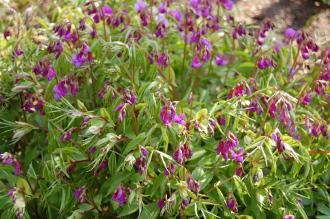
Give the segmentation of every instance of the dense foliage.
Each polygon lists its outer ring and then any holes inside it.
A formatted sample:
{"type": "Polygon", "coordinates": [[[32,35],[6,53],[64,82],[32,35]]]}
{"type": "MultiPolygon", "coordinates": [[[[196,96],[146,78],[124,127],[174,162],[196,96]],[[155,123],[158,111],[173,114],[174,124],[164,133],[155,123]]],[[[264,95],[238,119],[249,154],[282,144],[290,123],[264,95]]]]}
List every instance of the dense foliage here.
{"type": "Polygon", "coordinates": [[[0,9],[3,14],[0,59],[0,119],[0,208],[1,218],[162,218],[310,218],[330,218],[330,212],[329,112],[330,93],[330,49],[318,47],[311,37],[302,31],[289,28],[283,33],[276,32],[272,21],[266,21],[259,27],[237,23],[234,17],[233,2],[229,0],[216,0],[148,1],[61,1],[44,5],[34,5],[21,12],[4,3],[0,9]]]}

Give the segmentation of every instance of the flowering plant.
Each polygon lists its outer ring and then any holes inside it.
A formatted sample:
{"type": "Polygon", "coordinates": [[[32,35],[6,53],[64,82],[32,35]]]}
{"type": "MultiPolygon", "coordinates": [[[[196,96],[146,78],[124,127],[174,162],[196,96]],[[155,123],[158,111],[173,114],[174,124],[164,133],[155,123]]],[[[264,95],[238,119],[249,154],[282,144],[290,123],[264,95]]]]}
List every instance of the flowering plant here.
{"type": "Polygon", "coordinates": [[[289,218],[330,217],[329,185],[330,181],[329,149],[330,49],[320,48],[306,32],[289,28],[278,36],[272,21],[266,21],[259,27],[239,23],[235,21],[233,9],[234,5],[232,0],[132,1],[91,1],[64,1],[58,6],[56,2],[48,8],[56,8],[51,13],[34,5],[27,9],[23,15],[6,4],[1,10],[9,14],[0,42],[2,46],[0,66],[1,139],[0,152],[0,218],[157,218],[161,217],[204,218],[289,218]]]}

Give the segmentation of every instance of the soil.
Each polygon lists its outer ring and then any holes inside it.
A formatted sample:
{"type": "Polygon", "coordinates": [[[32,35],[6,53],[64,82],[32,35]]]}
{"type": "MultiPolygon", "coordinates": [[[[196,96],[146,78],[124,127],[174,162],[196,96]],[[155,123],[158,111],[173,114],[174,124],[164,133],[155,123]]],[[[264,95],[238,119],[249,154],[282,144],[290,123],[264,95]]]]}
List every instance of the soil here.
{"type": "Polygon", "coordinates": [[[314,0],[236,0],[236,19],[241,22],[250,23],[260,23],[266,19],[270,19],[275,25],[277,29],[281,32],[288,27],[292,27],[296,29],[303,29],[312,36],[321,47],[330,47],[330,6],[314,0]]]}

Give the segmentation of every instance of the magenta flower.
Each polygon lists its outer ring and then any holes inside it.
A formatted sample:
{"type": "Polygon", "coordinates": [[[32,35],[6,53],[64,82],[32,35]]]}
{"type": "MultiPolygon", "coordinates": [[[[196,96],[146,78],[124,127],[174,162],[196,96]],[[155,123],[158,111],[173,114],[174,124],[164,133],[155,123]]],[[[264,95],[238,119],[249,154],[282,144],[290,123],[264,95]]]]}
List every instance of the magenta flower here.
{"type": "Polygon", "coordinates": [[[237,161],[239,163],[243,163],[243,157],[244,153],[245,153],[243,148],[240,148],[236,154],[234,151],[231,152],[232,160],[237,161]]]}
{"type": "Polygon", "coordinates": [[[127,202],[126,188],[122,185],[120,185],[115,192],[112,197],[112,200],[116,202],[118,202],[118,203],[120,207],[127,202]]]}
{"type": "Polygon", "coordinates": [[[14,175],[18,176],[20,174],[21,170],[21,166],[19,162],[15,159],[13,162],[14,168],[14,175]]]}
{"type": "Polygon", "coordinates": [[[85,203],[87,201],[86,188],[84,187],[80,187],[76,189],[75,189],[74,193],[74,197],[79,204],[85,203]]]}
{"type": "Polygon", "coordinates": [[[202,65],[202,64],[198,56],[199,55],[195,55],[192,60],[191,67],[197,69],[201,67],[202,65]]]}
{"type": "Polygon", "coordinates": [[[147,161],[145,157],[141,156],[140,158],[136,159],[135,166],[137,170],[138,170],[141,175],[145,174],[147,171],[147,161]]]}
{"type": "Polygon", "coordinates": [[[159,200],[157,204],[158,208],[163,209],[165,207],[166,203],[166,198],[161,198],[163,199],[159,200]]]}
{"type": "Polygon", "coordinates": [[[219,66],[225,66],[229,63],[228,62],[225,58],[220,56],[216,56],[215,59],[215,64],[219,66]]]}
{"type": "Polygon", "coordinates": [[[242,166],[240,166],[236,168],[235,174],[240,177],[244,176],[243,175],[243,171],[244,171],[242,166]]]}
{"type": "Polygon", "coordinates": [[[173,119],[174,122],[178,124],[185,125],[185,120],[184,122],[185,114],[183,113],[181,113],[179,117],[176,113],[173,119]]]}

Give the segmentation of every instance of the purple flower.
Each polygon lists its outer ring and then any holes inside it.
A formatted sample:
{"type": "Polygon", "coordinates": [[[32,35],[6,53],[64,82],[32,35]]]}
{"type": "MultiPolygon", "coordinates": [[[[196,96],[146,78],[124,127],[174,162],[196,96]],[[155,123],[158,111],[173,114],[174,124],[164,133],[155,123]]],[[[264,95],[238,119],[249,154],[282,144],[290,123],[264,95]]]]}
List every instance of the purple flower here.
{"type": "Polygon", "coordinates": [[[231,0],[221,0],[222,6],[229,11],[232,10],[233,6],[234,6],[234,2],[231,0]]]}
{"type": "Polygon", "coordinates": [[[85,30],[86,28],[85,20],[83,19],[82,18],[79,22],[79,30],[85,30]]]}
{"type": "Polygon", "coordinates": [[[61,99],[61,98],[66,96],[67,94],[67,90],[65,86],[65,81],[60,81],[54,88],[54,98],[57,100],[61,99]]]}
{"type": "Polygon", "coordinates": [[[198,192],[200,189],[200,184],[190,175],[189,177],[188,175],[187,182],[188,187],[192,192],[197,193],[198,193],[198,192]]]}
{"type": "Polygon", "coordinates": [[[202,64],[198,56],[199,55],[195,55],[192,60],[191,67],[197,69],[201,67],[202,65],[202,64]]]}
{"type": "Polygon", "coordinates": [[[177,22],[181,23],[183,19],[183,16],[180,10],[174,10],[169,13],[175,18],[177,22]]]}
{"type": "Polygon", "coordinates": [[[145,158],[148,156],[148,151],[145,147],[141,147],[140,151],[142,156],[145,158]]]}
{"type": "Polygon", "coordinates": [[[216,56],[215,59],[215,64],[219,66],[225,66],[229,63],[228,62],[225,58],[220,56],[216,56]]]}
{"type": "Polygon", "coordinates": [[[237,210],[237,204],[236,200],[232,197],[228,197],[226,200],[226,204],[229,209],[234,212],[238,211],[237,210]]]}
{"type": "Polygon", "coordinates": [[[137,0],[135,4],[134,5],[134,9],[139,13],[143,11],[146,7],[146,5],[144,1],[142,0],[137,0]]]}
{"type": "Polygon", "coordinates": [[[16,47],[14,51],[14,56],[17,57],[18,57],[24,54],[23,50],[19,49],[21,48],[16,47]]]}
{"type": "Polygon", "coordinates": [[[280,134],[277,132],[272,134],[272,138],[275,142],[276,143],[276,147],[278,151],[280,154],[285,150],[285,146],[283,142],[282,141],[280,134]]]}
{"type": "Polygon", "coordinates": [[[164,175],[166,176],[173,175],[175,173],[176,169],[176,167],[174,163],[170,163],[165,169],[164,171],[164,175]]]}
{"type": "Polygon", "coordinates": [[[275,119],[275,114],[277,110],[276,104],[277,102],[277,100],[273,99],[270,104],[269,109],[268,107],[268,111],[272,119],[275,119]]]}
{"type": "Polygon", "coordinates": [[[300,99],[302,105],[305,106],[310,104],[311,102],[311,94],[309,90],[307,90],[302,97],[301,100],[300,99]]]}
{"type": "Polygon", "coordinates": [[[126,188],[122,185],[120,185],[115,192],[112,197],[112,200],[116,202],[118,202],[118,203],[120,207],[127,202],[126,188]]]}
{"type": "Polygon", "coordinates": [[[16,176],[20,174],[21,170],[21,166],[19,162],[16,160],[12,154],[6,152],[2,154],[0,154],[0,160],[3,164],[7,166],[12,165],[14,166],[14,173],[16,176]]]}
{"type": "Polygon", "coordinates": [[[69,131],[64,132],[61,137],[61,140],[62,142],[69,141],[72,139],[72,133],[69,129],[69,131]]]}
{"type": "Polygon", "coordinates": [[[275,65],[272,59],[265,57],[261,57],[263,58],[259,58],[257,61],[257,65],[259,69],[263,70],[269,68],[267,67],[275,66],[275,65]]]}
{"type": "Polygon", "coordinates": [[[166,13],[167,10],[166,5],[165,3],[161,2],[158,8],[159,13],[163,14],[166,13]]]}
{"type": "Polygon", "coordinates": [[[239,151],[238,155],[234,153],[234,149],[239,143],[238,139],[236,137],[232,132],[228,132],[227,136],[225,140],[222,139],[219,143],[217,149],[217,154],[221,154],[224,158],[224,160],[228,160],[229,151],[232,155],[232,158],[236,160],[237,161],[242,161],[242,156],[244,152],[243,151],[239,151]]]}
{"type": "Polygon", "coordinates": [[[326,138],[328,138],[328,128],[327,124],[324,124],[320,125],[320,131],[322,135],[326,138]]]}
{"type": "Polygon", "coordinates": [[[287,39],[292,40],[294,39],[297,33],[297,31],[295,29],[291,28],[287,28],[285,31],[285,35],[287,39]]]}
{"type": "Polygon", "coordinates": [[[142,156],[136,160],[135,165],[136,168],[142,176],[144,174],[147,172],[147,162],[145,157],[142,156]]]}
{"type": "Polygon", "coordinates": [[[184,208],[188,206],[189,204],[189,200],[185,199],[183,199],[181,203],[181,207],[184,208]]]}
{"type": "Polygon", "coordinates": [[[107,5],[106,5],[102,7],[102,12],[106,15],[112,15],[113,12],[111,7],[107,5]]]}
{"type": "Polygon", "coordinates": [[[243,167],[242,166],[238,166],[240,167],[236,168],[235,174],[240,177],[244,176],[243,175],[243,167]]]}
{"type": "Polygon", "coordinates": [[[244,27],[242,25],[238,25],[240,26],[235,27],[232,32],[232,37],[233,39],[237,39],[238,37],[242,37],[246,35],[246,31],[244,27]]]}
{"type": "Polygon", "coordinates": [[[164,68],[168,67],[169,63],[169,58],[167,54],[166,53],[162,53],[158,55],[157,64],[159,66],[164,68]]]}
{"type": "Polygon", "coordinates": [[[166,126],[171,126],[172,124],[172,120],[175,118],[176,114],[176,109],[173,103],[171,102],[169,102],[163,106],[161,112],[160,111],[160,116],[163,122],[166,126]]]}
{"type": "Polygon", "coordinates": [[[184,160],[184,156],[183,151],[181,147],[178,147],[174,152],[173,156],[174,160],[175,160],[180,164],[182,164],[184,160]]]}
{"type": "Polygon", "coordinates": [[[85,55],[83,54],[73,54],[72,57],[72,63],[77,67],[79,67],[85,63],[86,59],[85,55]]]}
{"type": "Polygon", "coordinates": [[[17,200],[16,195],[17,191],[16,187],[14,187],[10,189],[7,194],[9,198],[10,197],[12,200],[13,204],[16,204],[16,198],[17,200]]]}
{"type": "Polygon", "coordinates": [[[84,203],[85,203],[87,199],[86,199],[87,197],[86,192],[86,188],[84,187],[80,187],[76,189],[75,189],[74,193],[74,197],[79,204],[84,203]]]}
{"type": "Polygon", "coordinates": [[[97,151],[97,147],[96,146],[92,146],[88,148],[88,152],[92,154],[93,154],[97,151]]]}

